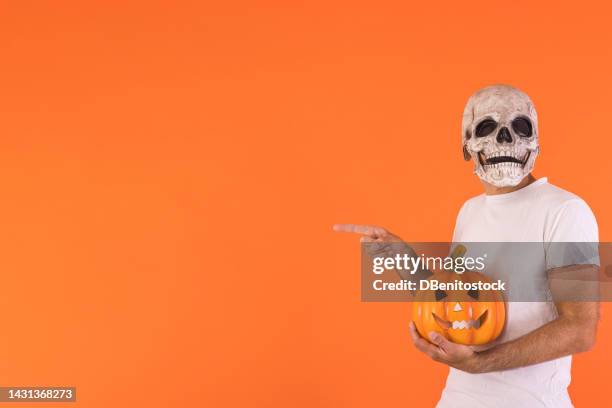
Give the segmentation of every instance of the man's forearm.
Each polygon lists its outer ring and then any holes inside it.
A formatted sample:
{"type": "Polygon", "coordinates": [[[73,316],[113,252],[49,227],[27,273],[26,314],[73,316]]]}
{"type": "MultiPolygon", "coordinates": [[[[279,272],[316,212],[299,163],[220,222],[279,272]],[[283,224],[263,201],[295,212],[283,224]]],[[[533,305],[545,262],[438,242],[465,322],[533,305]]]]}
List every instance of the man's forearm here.
{"type": "Polygon", "coordinates": [[[589,350],[594,343],[597,320],[589,319],[583,320],[561,316],[555,320],[519,338],[475,354],[473,365],[469,371],[474,372],[487,372],[505,370],[534,364],[589,350]]]}

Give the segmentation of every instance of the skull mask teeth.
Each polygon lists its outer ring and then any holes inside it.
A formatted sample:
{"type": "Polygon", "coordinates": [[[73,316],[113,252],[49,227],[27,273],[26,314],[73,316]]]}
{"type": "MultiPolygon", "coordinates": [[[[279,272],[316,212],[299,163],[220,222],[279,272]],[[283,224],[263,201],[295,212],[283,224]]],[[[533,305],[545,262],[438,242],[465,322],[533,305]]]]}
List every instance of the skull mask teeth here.
{"type": "Polygon", "coordinates": [[[516,88],[506,85],[495,85],[481,89],[469,98],[464,111],[462,126],[462,141],[465,160],[474,159],[474,172],[480,179],[498,187],[516,186],[527,175],[532,171],[539,149],[537,119],[537,114],[534,105],[528,96],[516,88]]]}

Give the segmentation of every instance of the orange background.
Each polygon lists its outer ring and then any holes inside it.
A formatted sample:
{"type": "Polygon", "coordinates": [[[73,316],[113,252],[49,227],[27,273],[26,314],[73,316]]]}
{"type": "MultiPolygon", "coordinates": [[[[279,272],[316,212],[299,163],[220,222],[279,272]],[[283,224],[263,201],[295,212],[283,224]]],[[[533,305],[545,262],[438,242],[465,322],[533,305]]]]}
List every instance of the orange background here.
{"type": "MultiPolygon", "coordinates": [[[[491,83],[508,82],[530,93],[539,111],[542,149],[535,174],[580,195],[590,204],[599,221],[601,240],[612,240],[610,202],[612,140],[609,128],[612,70],[610,8],[597,3],[471,2],[244,2],[51,2],[5,1],[0,4],[0,241],[1,288],[0,385],[76,385],[79,406],[334,407],[432,406],[439,396],[447,370],[412,349],[407,331],[408,305],[359,302],[359,249],[357,237],[332,233],[333,222],[377,223],[412,241],[449,240],[457,211],[465,199],[480,192],[479,184],[460,155],[460,120],[465,100],[475,89],[491,83]]],[[[609,382],[601,369],[612,365],[612,307],[605,304],[595,351],[575,357],[571,394],[577,406],[593,406],[609,382]]]]}

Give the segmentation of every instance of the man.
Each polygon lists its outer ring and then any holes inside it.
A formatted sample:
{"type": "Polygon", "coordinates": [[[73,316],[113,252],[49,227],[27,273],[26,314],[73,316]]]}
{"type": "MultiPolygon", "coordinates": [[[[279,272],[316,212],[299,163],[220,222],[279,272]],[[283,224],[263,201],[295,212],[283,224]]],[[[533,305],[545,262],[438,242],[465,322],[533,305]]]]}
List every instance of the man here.
{"type": "MultiPolygon", "coordinates": [[[[495,85],[481,89],[469,98],[463,114],[462,135],[464,160],[473,160],[475,173],[482,182],[484,193],[467,201],[459,211],[452,242],[543,242],[541,253],[527,259],[529,273],[551,275],[571,268],[572,262],[556,264],[547,244],[562,242],[598,242],[598,230],[596,221],[590,209],[582,199],[549,183],[546,178],[535,179],[531,173],[539,151],[537,116],[533,103],[528,96],[516,88],[505,85],[495,85]]],[[[508,302],[507,323],[501,338],[490,348],[478,351],[472,347],[453,343],[436,333],[430,332],[428,341],[420,336],[411,322],[410,333],[415,346],[434,360],[451,366],[445,389],[438,404],[438,408],[485,407],[573,407],[567,389],[570,382],[571,354],[589,350],[594,344],[598,319],[598,305],[595,300],[587,302],[562,301],[508,302]]],[[[378,243],[379,249],[400,239],[381,227],[344,224],[334,226],[335,231],[362,233],[362,241],[378,243]]]]}

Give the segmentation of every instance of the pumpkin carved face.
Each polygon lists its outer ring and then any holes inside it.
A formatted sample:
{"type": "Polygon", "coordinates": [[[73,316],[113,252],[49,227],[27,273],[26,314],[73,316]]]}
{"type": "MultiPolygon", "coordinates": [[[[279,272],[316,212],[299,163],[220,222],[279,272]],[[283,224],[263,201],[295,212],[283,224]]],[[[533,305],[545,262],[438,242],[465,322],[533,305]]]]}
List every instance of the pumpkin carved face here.
{"type": "MultiPolygon", "coordinates": [[[[504,328],[505,320],[505,306],[501,293],[496,291],[462,290],[445,291],[439,290],[422,290],[417,292],[413,307],[413,320],[419,333],[423,338],[428,339],[431,331],[437,332],[453,342],[466,345],[480,345],[488,343],[496,339],[504,328]]],[[[430,279],[440,282],[453,282],[457,281],[468,282],[490,282],[485,276],[479,273],[470,271],[460,274],[448,271],[435,273],[430,279]]]]}

